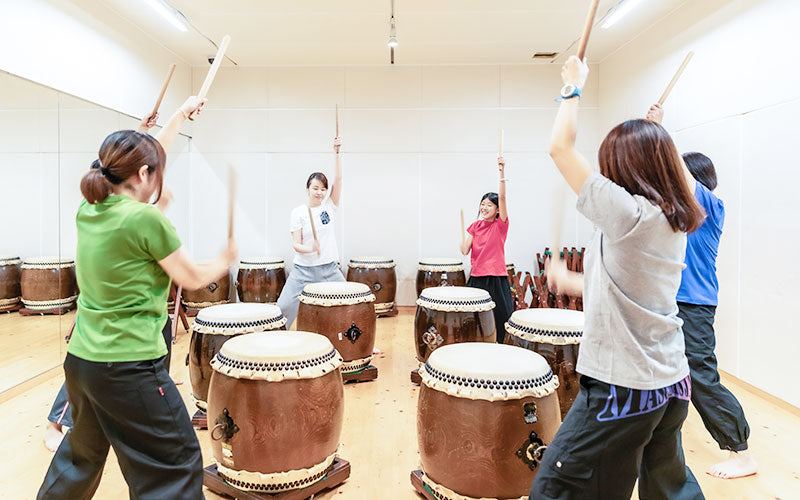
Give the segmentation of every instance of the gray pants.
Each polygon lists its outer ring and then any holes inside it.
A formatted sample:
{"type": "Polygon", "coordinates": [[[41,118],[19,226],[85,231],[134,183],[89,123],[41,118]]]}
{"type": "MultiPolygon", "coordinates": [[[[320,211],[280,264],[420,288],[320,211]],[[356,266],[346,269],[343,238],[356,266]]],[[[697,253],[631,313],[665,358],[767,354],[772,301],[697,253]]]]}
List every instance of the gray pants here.
{"type": "Polygon", "coordinates": [[[320,282],[342,282],[346,281],[339,268],[336,262],[317,266],[300,266],[295,264],[278,299],[277,304],[283,314],[287,318],[286,329],[290,328],[297,316],[299,307],[299,302],[298,298],[305,285],[320,282]]]}

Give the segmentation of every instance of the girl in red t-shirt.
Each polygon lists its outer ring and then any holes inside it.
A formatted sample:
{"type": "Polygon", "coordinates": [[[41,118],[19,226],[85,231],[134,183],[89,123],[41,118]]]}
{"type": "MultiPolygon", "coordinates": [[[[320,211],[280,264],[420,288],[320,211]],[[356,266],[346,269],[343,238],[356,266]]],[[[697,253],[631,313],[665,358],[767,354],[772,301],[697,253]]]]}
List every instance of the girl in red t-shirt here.
{"type": "Polygon", "coordinates": [[[494,314],[497,332],[497,343],[503,343],[505,333],[505,325],[513,311],[513,301],[507,275],[504,247],[509,227],[506,203],[506,180],[504,174],[505,162],[502,156],[498,157],[499,181],[499,193],[486,193],[481,199],[479,211],[480,219],[471,224],[467,230],[468,235],[462,239],[461,251],[464,256],[471,252],[471,262],[472,270],[467,286],[485,289],[495,303],[494,314]]]}

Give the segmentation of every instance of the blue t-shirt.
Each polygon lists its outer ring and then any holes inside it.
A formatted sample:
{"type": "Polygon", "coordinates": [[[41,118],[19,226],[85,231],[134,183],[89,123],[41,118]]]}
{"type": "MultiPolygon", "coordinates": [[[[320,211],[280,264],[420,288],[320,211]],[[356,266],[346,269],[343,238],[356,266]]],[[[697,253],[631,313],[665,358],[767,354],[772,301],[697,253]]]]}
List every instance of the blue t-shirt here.
{"type": "Polygon", "coordinates": [[[716,260],[725,216],[724,203],[700,182],[696,182],[695,197],[708,215],[699,229],[687,236],[687,244],[685,260],[686,267],[683,271],[681,284],[677,296],[677,301],[691,304],[716,306],[718,302],[718,291],[719,287],[716,272],[716,260]]]}

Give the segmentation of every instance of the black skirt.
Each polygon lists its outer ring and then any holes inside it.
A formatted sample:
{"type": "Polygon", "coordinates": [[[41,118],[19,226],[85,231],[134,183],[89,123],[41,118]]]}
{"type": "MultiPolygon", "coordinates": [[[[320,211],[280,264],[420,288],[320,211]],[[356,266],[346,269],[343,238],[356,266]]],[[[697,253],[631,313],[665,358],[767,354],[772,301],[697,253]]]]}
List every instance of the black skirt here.
{"type": "Polygon", "coordinates": [[[495,307],[493,311],[497,333],[497,343],[503,343],[505,335],[505,324],[513,313],[514,309],[510,286],[507,275],[501,276],[471,276],[467,282],[467,286],[486,290],[495,303],[495,307]]]}

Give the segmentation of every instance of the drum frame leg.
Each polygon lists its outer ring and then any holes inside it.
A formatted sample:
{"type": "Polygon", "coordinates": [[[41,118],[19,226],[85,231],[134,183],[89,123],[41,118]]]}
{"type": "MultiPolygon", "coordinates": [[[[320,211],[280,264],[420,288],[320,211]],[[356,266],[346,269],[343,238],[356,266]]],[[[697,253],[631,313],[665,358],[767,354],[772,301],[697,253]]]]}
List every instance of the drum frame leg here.
{"type": "Polygon", "coordinates": [[[73,304],[66,307],[59,307],[50,309],[36,310],[32,310],[27,308],[23,306],[19,310],[20,315],[24,316],[45,315],[62,315],[66,314],[72,310],[77,306],[73,304]]]}
{"type": "Polygon", "coordinates": [[[217,494],[229,496],[239,500],[301,500],[309,498],[323,490],[337,487],[349,478],[351,470],[350,463],[346,460],[336,457],[324,479],[304,488],[273,494],[255,492],[241,490],[225,482],[218,472],[216,463],[204,468],[204,474],[203,483],[209,490],[217,494]]]}
{"type": "Polygon", "coordinates": [[[342,374],[343,381],[344,383],[353,382],[364,382],[373,380],[377,379],[378,375],[378,368],[371,364],[361,371],[344,374],[342,374]]]}
{"type": "Polygon", "coordinates": [[[389,311],[382,313],[376,313],[377,318],[378,317],[394,317],[398,316],[399,312],[396,305],[393,305],[391,309],[389,311]]]}
{"type": "Polygon", "coordinates": [[[185,316],[190,317],[196,317],[200,309],[183,306],[184,308],[185,316]]]}
{"type": "Polygon", "coordinates": [[[19,311],[23,308],[23,304],[22,303],[18,303],[13,305],[2,307],[0,307],[0,313],[10,313],[19,311]]]}
{"type": "Polygon", "coordinates": [[[410,379],[412,383],[419,385],[421,384],[421,377],[419,374],[419,369],[415,369],[411,371],[410,375],[410,379]]]}
{"type": "Polygon", "coordinates": [[[423,470],[413,470],[410,475],[410,480],[412,485],[420,495],[424,497],[429,500],[438,500],[430,491],[426,486],[422,478],[423,474],[423,470]]]}
{"type": "Polygon", "coordinates": [[[207,413],[202,410],[198,409],[192,417],[192,424],[194,428],[201,430],[208,430],[207,419],[207,413]]]}

